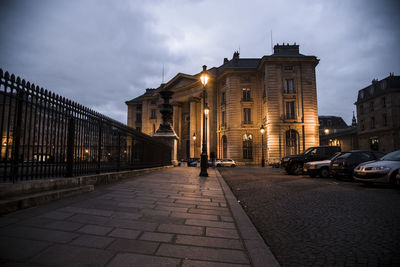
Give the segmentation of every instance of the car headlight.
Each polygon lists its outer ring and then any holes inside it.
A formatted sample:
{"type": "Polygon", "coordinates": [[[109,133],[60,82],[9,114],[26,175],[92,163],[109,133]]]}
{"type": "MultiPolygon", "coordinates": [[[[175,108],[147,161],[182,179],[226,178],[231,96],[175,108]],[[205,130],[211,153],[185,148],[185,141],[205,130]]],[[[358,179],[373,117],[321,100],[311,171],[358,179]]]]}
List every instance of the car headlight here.
{"type": "Polygon", "coordinates": [[[381,171],[390,171],[390,168],[385,166],[378,166],[376,167],[372,167],[372,170],[381,171]]]}
{"type": "Polygon", "coordinates": [[[316,169],[317,166],[315,165],[309,165],[308,168],[311,169],[316,169]]]}
{"type": "Polygon", "coordinates": [[[289,161],[289,158],[283,158],[283,162],[285,162],[289,161]]]}

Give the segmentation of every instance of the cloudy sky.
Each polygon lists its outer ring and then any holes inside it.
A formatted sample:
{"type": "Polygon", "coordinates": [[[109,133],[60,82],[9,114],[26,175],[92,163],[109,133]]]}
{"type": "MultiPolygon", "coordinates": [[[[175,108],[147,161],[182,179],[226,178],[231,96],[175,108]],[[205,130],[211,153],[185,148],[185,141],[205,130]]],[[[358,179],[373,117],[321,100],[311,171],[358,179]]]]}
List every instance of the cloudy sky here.
{"type": "Polygon", "coordinates": [[[298,43],[302,54],[316,56],[321,60],[316,69],[319,115],[339,115],[350,123],[358,90],[370,84],[373,78],[381,79],[393,72],[400,76],[400,6],[399,1],[344,0],[328,1],[320,0],[284,1],[194,0],[115,0],[111,1],[101,0],[46,0],[0,0],[0,67],[52,91],[62,95],[120,121],[126,123],[126,106],[124,102],[142,94],[145,88],[158,87],[162,80],[163,64],[165,69],[165,82],[179,72],[194,74],[201,71],[201,66],[205,64],[210,67],[221,65],[224,57],[231,58],[234,51],[240,49],[241,58],[260,57],[271,54],[271,30],[273,43],[298,43]]]}

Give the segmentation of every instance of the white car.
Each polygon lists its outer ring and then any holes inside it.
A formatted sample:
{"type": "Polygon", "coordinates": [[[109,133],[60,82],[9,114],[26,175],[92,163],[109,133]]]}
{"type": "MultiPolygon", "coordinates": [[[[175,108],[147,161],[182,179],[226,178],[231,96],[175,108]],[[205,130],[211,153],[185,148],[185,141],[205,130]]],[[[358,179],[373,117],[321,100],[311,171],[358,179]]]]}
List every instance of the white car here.
{"type": "Polygon", "coordinates": [[[357,166],[354,170],[354,179],[361,182],[368,184],[373,183],[388,183],[394,186],[397,184],[396,180],[396,176],[400,171],[400,150],[399,150],[389,153],[376,161],[372,161],[363,163],[357,166]]]}
{"type": "Polygon", "coordinates": [[[304,174],[307,174],[311,177],[316,177],[316,175],[318,175],[323,178],[327,178],[330,174],[329,169],[331,161],[337,157],[342,153],[340,152],[335,153],[330,159],[321,161],[317,161],[309,162],[305,163],[303,169],[304,174]]]}
{"type": "Polygon", "coordinates": [[[217,159],[215,163],[215,166],[220,167],[236,167],[236,164],[234,160],[230,159],[217,159]]]}

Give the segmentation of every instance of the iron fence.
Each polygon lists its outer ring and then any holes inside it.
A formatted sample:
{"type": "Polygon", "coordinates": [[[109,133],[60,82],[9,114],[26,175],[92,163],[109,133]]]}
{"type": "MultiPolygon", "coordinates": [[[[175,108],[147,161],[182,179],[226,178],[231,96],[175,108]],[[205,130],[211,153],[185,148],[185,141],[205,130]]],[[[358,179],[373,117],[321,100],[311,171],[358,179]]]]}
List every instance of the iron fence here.
{"type": "Polygon", "coordinates": [[[169,165],[171,161],[171,149],[166,145],[155,140],[151,137],[90,109],[24,80],[0,69],[0,128],[2,135],[0,163],[0,182],[16,182],[26,180],[61,177],[68,177],[98,173],[169,165]]]}

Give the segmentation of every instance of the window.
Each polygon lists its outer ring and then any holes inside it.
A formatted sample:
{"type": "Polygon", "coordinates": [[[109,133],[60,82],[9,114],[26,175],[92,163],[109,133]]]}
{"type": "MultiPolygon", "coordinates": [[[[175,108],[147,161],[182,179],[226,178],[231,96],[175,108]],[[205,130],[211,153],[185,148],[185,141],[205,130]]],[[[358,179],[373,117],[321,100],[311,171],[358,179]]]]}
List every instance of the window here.
{"type": "Polygon", "coordinates": [[[136,115],[136,122],[142,122],[142,116],[141,112],[137,112],[136,115]]]}
{"type": "Polygon", "coordinates": [[[243,158],[246,159],[252,159],[252,143],[253,141],[252,134],[244,134],[243,137],[243,158]]]}
{"type": "Polygon", "coordinates": [[[141,127],[136,127],[136,130],[140,132],[141,131],[141,127]]]}
{"type": "Polygon", "coordinates": [[[140,104],[139,106],[139,103],[136,107],[137,112],[141,112],[142,110],[142,105],[140,104]]]}
{"type": "Polygon", "coordinates": [[[293,66],[284,66],[284,70],[287,71],[292,71],[293,70],[293,66]]]}
{"type": "Polygon", "coordinates": [[[364,121],[365,120],[360,120],[360,127],[362,131],[365,130],[364,121]]]}
{"type": "Polygon", "coordinates": [[[360,114],[364,114],[364,108],[362,103],[359,107],[359,112],[360,114]]]}
{"type": "Polygon", "coordinates": [[[379,138],[375,137],[373,138],[371,138],[370,141],[370,149],[375,151],[379,151],[379,138]]]}
{"type": "Polygon", "coordinates": [[[382,97],[382,106],[385,107],[386,107],[386,98],[384,97],[382,97]]]}
{"type": "Polygon", "coordinates": [[[295,93],[294,90],[294,83],[293,79],[288,79],[286,80],[285,81],[285,93],[295,93]]]}
{"type": "Polygon", "coordinates": [[[369,107],[370,105],[370,111],[374,111],[374,103],[375,102],[371,101],[369,107]]]}
{"type": "Polygon", "coordinates": [[[266,96],[266,91],[267,89],[265,85],[263,92],[263,98],[267,97],[266,96]]]}
{"type": "Polygon", "coordinates": [[[152,100],[151,103],[151,105],[156,105],[156,101],[154,100],[152,100]]]}
{"type": "Polygon", "coordinates": [[[249,88],[244,88],[242,89],[243,95],[243,96],[242,100],[245,101],[251,101],[251,89],[249,88]]]}
{"type": "Polygon", "coordinates": [[[375,118],[373,117],[371,117],[371,129],[374,129],[375,127],[375,118]]]}
{"type": "Polygon", "coordinates": [[[299,135],[297,131],[292,129],[286,131],[286,155],[291,155],[298,154],[299,152],[299,148],[298,143],[299,145],[298,139],[299,141],[299,135]]]}
{"type": "Polygon", "coordinates": [[[153,134],[155,134],[156,130],[156,127],[154,123],[152,127],[153,134]]]}
{"type": "Polygon", "coordinates": [[[251,109],[249,108],[244,108],[243,113],[244,111],[244,119],[243,123],[246,124],[250,124],[251,122],[251,109]]]}
{"type": "Polygon", "coordinates": [[[295,117],[295,102],[293,101],[289,102],[284,103],[286,104],[286,119],[294,119],[295,117]]]}
{"type": "Polygon", "coordinates": [[[387,126],[387,114],[383,114],[382,116],[382,120],[383,126],[387,126]]]}
{"type": "Polygon", "coordinates": [[[226,96],[225,92],[222,92],[221,101],[221,103],[222,105],[226,103],[226,96]]]}
{"type": "Polygon", "coordinates": [[[150,119],[156,119],[156,110],[155,109],[151,109],[151,115],[150,119]]]}
{"type": "Polygon", "coordinates": [[[221,122],[224,127],[225,125],[225,111],[222,111],[221,116],[221,122]]]}

